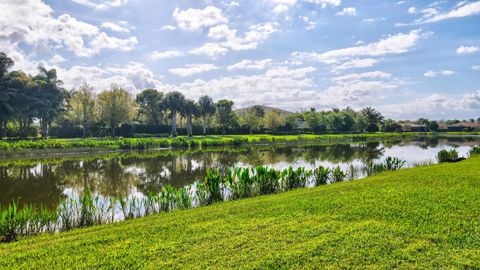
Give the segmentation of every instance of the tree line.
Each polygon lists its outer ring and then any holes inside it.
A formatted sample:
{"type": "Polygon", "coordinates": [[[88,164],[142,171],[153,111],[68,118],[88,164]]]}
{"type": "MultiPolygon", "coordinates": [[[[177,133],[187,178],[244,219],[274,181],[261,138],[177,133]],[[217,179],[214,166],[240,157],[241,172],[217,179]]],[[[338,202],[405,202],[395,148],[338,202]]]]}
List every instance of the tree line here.
{"type": "MultiPolygon", "coordinates": [[[[234,130],[240,133],[286,132],[299,129],[312,131],[316,133],[332,132],[337,133],[358,133],[384,131],[389,132],[402,131],[402,127],[398,122],[387,119],[378,111],[370,107],[357,111],[350,108],[316,112],[313,108],[308,111],[295,113],[282,112],[278,110],[268,110],[258,105],[248,107],[238,114],[234,110],[234,101],[223,99],[214,102],[212,98],[206,95],[196,100],[189,99],[177,91],[165,93],[160,92],[155,89],[145,89],[134,97],[126,90],[118,85],[112,84],[110,88],[96,94],[91,86],[84,82],[78,89],[66,90],[55,69],[48,70],[40,66],[37,74],[33,76],[22,71],[8,71],[15,64],[6,54],[0,52],[0,137],[7,137],[7,130],[16,129],[16,137],[36,136],[33,127],[34,122],[43,138],[47,137],[52,127],[68,130],[81,130],[81,136],[115,136],[128,134],[132,137],[135,130],[135,125],[146,125],[157,133],[170,125],[169,132],[172,136],[177,136],[179,123],[186,135],[193,136],[195,126],[196,133],[206,135],[210,132],[225,134],[234,130]]],[[[438,123],[423,118],[416,121],[433,131],[438,129],[438,123]]],[[[62,138],[62,133],[56,135],[62,138]]]]}

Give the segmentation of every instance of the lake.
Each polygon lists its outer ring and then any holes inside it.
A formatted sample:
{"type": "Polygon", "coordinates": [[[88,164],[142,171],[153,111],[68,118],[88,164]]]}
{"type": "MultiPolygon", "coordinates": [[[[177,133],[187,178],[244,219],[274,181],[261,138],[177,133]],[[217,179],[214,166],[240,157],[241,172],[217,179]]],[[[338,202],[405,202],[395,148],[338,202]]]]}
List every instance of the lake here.
{"type": "Polygon", "coordinates": [[[18,199],[21,204],[30,203],[47,207],[51,209],[55,208],[61,199],[74,195],[84,190],[107,196],[126,196],[130,195],[141,196],[150,192],[159,192],[163,186],[168,184],[179,187],[191,184],[197,180],[202,180],[207,169],[214,168],[225,170],[230,167],[239,166],[243,167],[265,165],[280,169],[290,166],[295,168],[300,166],[310,169],[320,166],[334,167],[339,166],[346,169],[352,165],[358,168],[371,161],[380,161],[388,157],[396,157],[407,161],[407,167],[434,162],[437,152],[441,150],[454,148],[463,156],[467,155],[472,146],[480,145],[480,137],[426,138],[422,139],[342,144],[314,144],[258,145],[245,147],[217,148],[210,148],[203,150],[165,150],[104,153],[99,155],[85,154],[60,158],[56,156],[4,158],[0,160],[0,205],[5,205],[18,199]]]}

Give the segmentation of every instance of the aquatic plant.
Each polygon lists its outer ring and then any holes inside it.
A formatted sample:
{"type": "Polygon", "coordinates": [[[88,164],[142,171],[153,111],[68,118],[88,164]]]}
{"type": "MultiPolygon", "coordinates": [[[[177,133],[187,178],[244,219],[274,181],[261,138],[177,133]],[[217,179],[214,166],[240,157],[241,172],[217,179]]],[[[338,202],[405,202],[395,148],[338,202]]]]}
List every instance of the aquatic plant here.
{"type": "Polygon", "coordinates": [[[345,172],[339,167],[341,166],[336,166],[331,172],[331,179],[332,183],[344,181],[346,176],[347,176],[345,172]]]}
{"type": "Polygon", "coordinates": [[[318,186],[327,184],[330,177],[331,171],[330,169],[322,166],[319,166],[313,170],[314,182],[315,186],[318,186]]]}
{"type": "Polygon", "coordinates": [[[473,148],[469,151],[469,155],[472,156],[476,155],[480,155],[480,146],[474,146],[476,147],[471,147],[473,148]]]}
{"type": "Polygon", "coordinates": [[[455,161],[459,156],[457,150],[453,149],[449,150],[444,149],[440,151],[439,151],[437,155],[437,159],[439,163],[450,162],[455,161]]]}
{"type": "Polygon", "coordinates": [[[290,166],[290,167],[286,169],[281,172],[281,178],[282,176],[281,182],[283,190],[290,190],[298,188],[305,187],[306,184],[311,174],[311,171],[304,169],[306,168],[300,167],[295,170],[290,166]]]}

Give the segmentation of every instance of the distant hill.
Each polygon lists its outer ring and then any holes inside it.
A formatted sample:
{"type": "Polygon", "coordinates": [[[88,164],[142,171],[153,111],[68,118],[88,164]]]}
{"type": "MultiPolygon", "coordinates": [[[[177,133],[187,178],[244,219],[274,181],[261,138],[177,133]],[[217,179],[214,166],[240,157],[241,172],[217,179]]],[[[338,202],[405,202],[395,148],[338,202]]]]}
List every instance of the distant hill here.
{"type": "MultiPolygon", "coordinates": [[[[276,111],[280,113],[282,115],[287,116],[293,114],[293,112],[288,111],[276,108],[266,106],[262,105],[258,105],[263,109],[265,113],[272,111],[276,111]]],[[[253,107],[248,107],[246,108],[245,108],[234,110],[235,113],[240,116],[244,115],[246,111],[253,107]]]]}

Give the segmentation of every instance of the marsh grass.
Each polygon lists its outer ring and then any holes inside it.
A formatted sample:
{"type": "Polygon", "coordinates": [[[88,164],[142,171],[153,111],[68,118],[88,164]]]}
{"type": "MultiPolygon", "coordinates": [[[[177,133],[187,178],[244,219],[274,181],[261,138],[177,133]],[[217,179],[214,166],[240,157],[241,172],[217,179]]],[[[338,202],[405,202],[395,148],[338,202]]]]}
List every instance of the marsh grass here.
{"type": "Polygon", "coordinates": [[[451,162],[458,159],[459,157],[458,151],[454,149],[448,150],[444,149],[440,151],[439,151],[437,155],[437,160],[439,163],[450,162],[451,162]]]}

